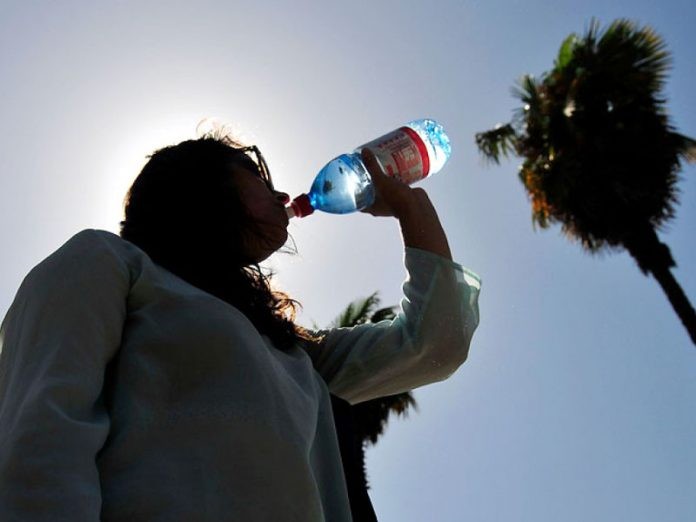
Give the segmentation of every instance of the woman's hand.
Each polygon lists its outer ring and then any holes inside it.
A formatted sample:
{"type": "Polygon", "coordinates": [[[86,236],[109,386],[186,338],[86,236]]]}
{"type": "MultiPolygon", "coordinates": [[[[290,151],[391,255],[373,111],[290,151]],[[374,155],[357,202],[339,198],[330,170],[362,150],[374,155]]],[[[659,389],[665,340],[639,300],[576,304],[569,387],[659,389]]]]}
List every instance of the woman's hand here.
{"type": "Polygon", "coordinates": [[[361,155],[363,162],[371,176],[375,190],[375,201],[371,206],[361,211],[376,216],[391,216],[399,218],[413,211],[418,205],[418,199],[422,199],[425,194],[421,188],[412,188],[406,184],[384,173],[373,153],[367,149],[363,149],[361,155]]]}
{"type": "Polygon", "coordinates": [[[363,162],[371,175],[375,188],[375,202],[369,207],[361,211],[376,216],[395,216],[399,221],[405,246],[425,250],[439,255],[451,260],[452,256],[447,239],[436,212],[426,192],[420,188],[412,188],[406,184],[383,173],[373,153],[364,148],[361,154],[363,162]]]}

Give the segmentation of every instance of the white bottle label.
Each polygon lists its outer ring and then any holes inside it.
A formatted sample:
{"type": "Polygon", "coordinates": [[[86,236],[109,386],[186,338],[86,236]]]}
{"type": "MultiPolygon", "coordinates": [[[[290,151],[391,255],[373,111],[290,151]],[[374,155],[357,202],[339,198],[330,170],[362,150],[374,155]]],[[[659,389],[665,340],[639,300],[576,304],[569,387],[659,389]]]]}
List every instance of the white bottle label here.
{"type": "Polygon", "coordinates": [[[429,157],[424,142],[417,133],[408,127],[402,127],[379,138],[361,146],[357,150],[366,148],[373,152],[386,174],[410,185],[426,177],[429,172],[429,157]]]}

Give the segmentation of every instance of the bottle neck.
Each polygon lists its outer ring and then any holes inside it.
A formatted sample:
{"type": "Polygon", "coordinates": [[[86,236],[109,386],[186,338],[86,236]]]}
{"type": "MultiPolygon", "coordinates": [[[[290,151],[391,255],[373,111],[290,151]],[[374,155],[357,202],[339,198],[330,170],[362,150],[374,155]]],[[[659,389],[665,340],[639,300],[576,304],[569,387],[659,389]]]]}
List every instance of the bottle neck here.
{"type": "Polygon", "coordinates": [[[289,218],[296,217],[305,217],[313,213],[315,209],[311,204],[309,196],[305,193],[303,193],[295,198],[291,201],[289,206],[286,208],[286,212],[289,218]]]}

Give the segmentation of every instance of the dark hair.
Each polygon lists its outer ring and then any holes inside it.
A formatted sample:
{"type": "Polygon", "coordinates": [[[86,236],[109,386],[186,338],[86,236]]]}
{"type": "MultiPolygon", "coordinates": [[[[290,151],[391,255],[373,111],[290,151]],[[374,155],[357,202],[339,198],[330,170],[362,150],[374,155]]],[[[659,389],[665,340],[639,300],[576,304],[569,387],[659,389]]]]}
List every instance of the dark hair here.
{"type": "Polygon", "coordinates": [[[120,236],[145,251],[154,262],[197,287],[229,303],[244,313],[261,333],[268,335],[278,349],[287,350],[298,342],[316,340],[306,330],[293,322],[299,303],[284,293],[271,288],[272,271],[265,273],[257,263],[245,260],[239,248],[244,228],[256,226],[247,216],[231,178],[234,174],[230,166],[235,164],[258,169],[254,161],[240,150],[241,144],[227,137],[223,139],[207,136],[159,149],[153,153],[130,188],[124,200],[125,220],[120,222],[120,236]]]}

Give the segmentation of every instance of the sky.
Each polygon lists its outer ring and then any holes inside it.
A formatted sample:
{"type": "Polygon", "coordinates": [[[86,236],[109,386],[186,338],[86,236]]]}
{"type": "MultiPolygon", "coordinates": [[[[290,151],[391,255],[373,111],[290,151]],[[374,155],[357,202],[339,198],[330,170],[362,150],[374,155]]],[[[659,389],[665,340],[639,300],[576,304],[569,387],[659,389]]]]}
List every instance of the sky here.
{"type": "MultiPolygon", "coordinates": [[[[0,258],[0,317],[4,315],[26,273],[81,229],[95,228],[118,232],[124,195],[151,151],[191,137],[200,118],[214,115],[232,124],[242,138],[262,148],[277,186],[294,196],[308,189],[315,174],[329,160],[416,118],[430,117],[442,122],[452,141],[453,156],[441,172],[421,183],[438,211],[456,261],[481,276],[480,322],[466,363],[448,380],[415,390],[419,411],[391,421],[384,437],[367,453],[370,493],[380,521],[574,522],[615,520],[678,522],[696,519],[696,350],[656,281],[643,275],[626,252],[591,257],[555,229],[534,230],[528,199],[517,177],[518,158],[493,166],[480,159],[473,134],[509,120],[518,103],[509,91],[520,75],[548,70],[565,35],[584,31],[593,16],[604,24],[621,17],[652,26],[667,42],[674,64],[665,91],[673,124],[683,134],[696,136],[693,87],[696,83],[696,4],[682,0],[597,1],[537,0],[356,1],[258,0],[246,3],[223,1],[0,1],[0,236],[5,252],[0,258]]],[[[402,243],[396,220],[360,214],[337,216],[318,212],[289,226],[299,254],[276,254],[266,265],[277,272],[276,285],[303,303],[300,324],[327,325],[351,301],[378,291],[384,305],[399,304],[404,276],[402,243]]],[[[679,265],[672,271],[693,304],[696,297],[696,165],[683,168],[678,216],[660,234],[679,265]]]]}

